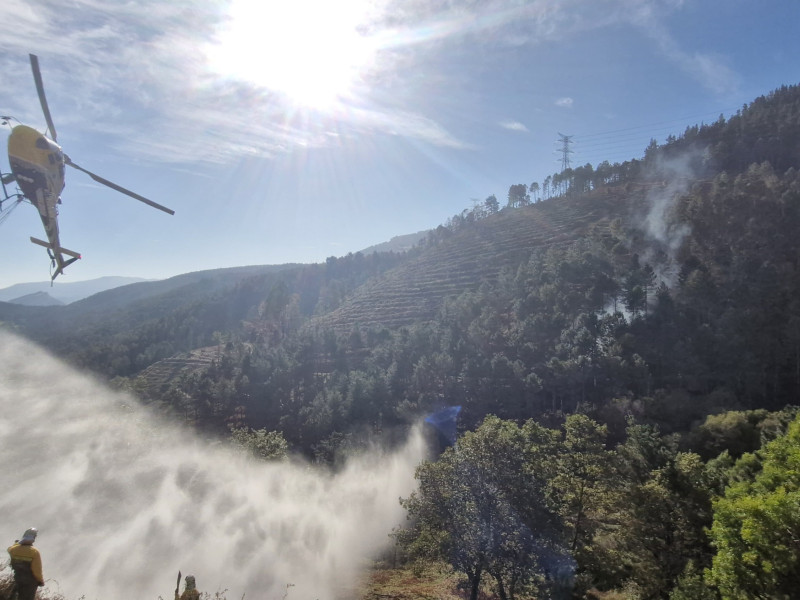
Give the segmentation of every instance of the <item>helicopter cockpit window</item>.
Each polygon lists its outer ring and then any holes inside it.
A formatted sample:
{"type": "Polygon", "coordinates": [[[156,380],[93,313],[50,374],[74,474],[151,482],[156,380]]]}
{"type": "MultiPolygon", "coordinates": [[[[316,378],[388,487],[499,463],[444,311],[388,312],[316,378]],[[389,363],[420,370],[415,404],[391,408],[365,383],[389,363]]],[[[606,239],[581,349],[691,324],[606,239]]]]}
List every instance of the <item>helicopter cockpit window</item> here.
{"type": "Polygon", "coordinates": [[[49,150],[49,145],[47,141],[44,137],[40,136],[36,140],[35,144],[37,148],[45,150],[49,150]]]}

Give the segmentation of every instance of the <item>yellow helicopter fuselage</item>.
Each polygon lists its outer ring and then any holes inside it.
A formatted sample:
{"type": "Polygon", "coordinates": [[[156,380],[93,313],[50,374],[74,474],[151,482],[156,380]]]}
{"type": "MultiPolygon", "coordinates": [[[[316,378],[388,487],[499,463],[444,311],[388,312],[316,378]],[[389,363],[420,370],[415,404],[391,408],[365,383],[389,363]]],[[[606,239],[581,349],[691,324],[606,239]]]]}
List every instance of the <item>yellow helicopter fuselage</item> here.
{"type": "MultiPolygon", "coordinates": [[[[100,176],[77,164],[65,155],[57,142],[58,138],[45,95],[38,57],[30,53],[29,58],[38,97],[47,124],[46,135],[30,127],[21,124],[13,127],[8,138],[8,154],[11,174],[0,173],[1,187],[7,198],[6,185],[15,181],[21,193],[13,194],[19,201],[24,197],[37,208],[47,235],[46,241],[31,237],[31,242],[46,248],[51,259],[51,282],[68,266],[80,258],[80,254],[60,246],[58,226],[58,206],[65,183],[65,166],[69,166],[86,174],[98,183],[169,214],[174,214],[173,210],[168,208],[100,176]]],[[[13,117],[0,117],[0,123],[6,126],[13,117]]],[[[0,198],[0,209],[4,200],[0,198]]]]}
{"type": "Polygon", "coordinates": [[[54,277],[62,272],[64,267],[80,257],[78,253],[61,247],[59,236],[57,204],[61,202],[60,196],[65,184],[65,157],[59,145],[35,129],[24,125],[17,125],[12,130],[8,139],[8,151],[9,163],[17,184],[25,197],[38,209],[47,237],[47,242],[31,237],[31,241],[48,249],[56,267],[54,277]],[[63,258],[62,253],[73,257],[68,260],[63,258]]]}
{"type": "Polygon", "coordinates": [[[65,185],[65,165],[63,152],[58,144],[35,129],[25,125],[17,125],[12,130],[8,138],[8,152],[10,167],[23,194],[38,208],[42,200],[53,199],[54,204],[58,199],[65,185]]]}

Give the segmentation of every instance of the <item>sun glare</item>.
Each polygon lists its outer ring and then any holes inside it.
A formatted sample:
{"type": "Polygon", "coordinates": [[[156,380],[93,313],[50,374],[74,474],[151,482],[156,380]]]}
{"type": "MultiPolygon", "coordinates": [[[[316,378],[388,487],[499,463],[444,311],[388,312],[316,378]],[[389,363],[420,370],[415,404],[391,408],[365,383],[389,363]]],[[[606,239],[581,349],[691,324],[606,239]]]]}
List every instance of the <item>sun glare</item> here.
{"type": "Polygon", "coordinates": [[[367,0],[349,0],[338,2],[327,0],[294,0],[287,2],[252,0],[233,0],[226,25],[208,51],[211,68],[224,76],[242,79],[284,94],[297,103],[319,110],[330,109],[339,101],[353,95],[360,76],[372,61],[376,50],[368,37],[359,33],[358,27],[364,24],[368,8],[367,0]]]}

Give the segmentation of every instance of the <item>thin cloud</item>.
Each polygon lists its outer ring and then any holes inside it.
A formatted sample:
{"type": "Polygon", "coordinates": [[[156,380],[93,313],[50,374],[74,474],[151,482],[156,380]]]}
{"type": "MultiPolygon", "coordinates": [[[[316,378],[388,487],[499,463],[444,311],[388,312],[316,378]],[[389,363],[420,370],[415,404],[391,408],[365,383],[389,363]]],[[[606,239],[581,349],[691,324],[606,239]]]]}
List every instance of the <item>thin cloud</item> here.
{"type": "Polygon", "coordinates": [[[520,3],[514,0],[464,0],[457,2],[446,0],[390,0],[382,3],[382,9],[373,24],[376,29],[385,31],[393,46],[421,46],[437,42],[502,43],[517,46],[535,41],[540,42],[560,33],[569,26],[570,14],[564,7],[570,3],[559,0],[540,0],[536,2],[520,3]]]}
{"type": "MultiPolygon", "coordinates": [[[[467,149],[471,147],[425,109],[424,95],[431,92],[424,82],[436,80],[444,90],[449,74],[433,73],[433,77],[414,79],[440,44],[534,46],[596,29],[625,24],[644,30],[662,54],[703,85],[719,93],[736,87],[736,74],[725,65],[724,57],[692,52],[681,47],[663,24],[663,17],[681,9],[677,0],[541,0],[521,4],[514,0],[373,0],[362,30],[379,49],[372,70],[363,74],[363,81],[375,88],[386,87],[399,94],[363,95],[327,113],[299,108],[279,93],[212,73],[204,51],[226,23],[228,4],[198,0],[176,3],[149,0],[133,3],[110,3],[99,0],[74,0],[67,11],[45,0],[7,0],[4,5],[5,27],[0,30],[0,63],[7,87],[19,91],[3,109],[36,126],[43,124],[25,55],[38,53],[56,126],[74,125],[78,135],[106,134],[109,147],[136,152],[157,161],[222,163],[243,155],[275,156],[297,147],[315,147],[334,144],[343,137],[382,134],[401,136],[442,148],[467,149]]],[[[513,131],[526,132],[522,123],[507,120],[499,125],[513,131]]],[[[565,96],[555,101],[559,107],[571,108],[573,100],[565,96]]]]}
{"type": "Polygon", "coordinates": [[[667,56],[689,75],[705,87],[720,95],[735,92],[739,87],[741,80],[737,73],[727,66],[721,57],[709,54],[697,53],[690,54],[678,49],[671,38],[665,38],[662,45],[667,56]]]}
{"type": "Polygon", "coordinates": [[[500,127],[510,130],[524,133],[528,133],[529,129],[522,123],[518,121],[509,120],[507,121],[502,121],[499,123],[500,127]]]}
{"type": "Polygon", "coordinates": [[[219,5],[196,1],[188,7],[159,2],[112,4],[78,0],[66,14],[45,2],[11,1],[3,10],[15,27],[0,32],[3,72],[20,92],[17,103],[25,110],[7,107],[10,112],[38,126],[40,119],[26,54],[39,53],[48,98],[56,125],[80,121],[80,132],[108,135],[108,145],[165,161],[222,163],[241,155],[275,156],[297,147],[316,147],[332,143],[344,132],[352,136],[382,133],[416,139],[439,147],[470,148],[429,116],[396,107],[376,105],[342,105],[333,115],[296,107],[285,97],[251,84],[226,79],[210,72],[202,50],[226,18],[219,5]]]}
{"type": "Polygon", "coordinates": [[[623,25],[629,25],[644,32],[655,43],[659,53],[701,84],[716,93],[735,91],[741,78],[728,66],[724,57],[683,49],[664,24],[667,18],[683,8],[684,0],[551,0],[542,0],[521,4],[515,0],[394,0],[385,2],[382,24],[394,27],[396,44],[410,46],[441,42],[480,44],[503,44],[511,46],[533,45],[565,39],[590,31],[623,25]]]}
{"type": "Polygon", "coordinates": [[[360,122],[373,126],[374,131],[385,131],[390,133],[414,138],[426,141],[437,146],[466,150],[473,149],[472,145],[460,140],[435,121],[414,113],[401,111],[391,112],[362,110],[357,112],[362,115],[360,122]]]}
{"type": "Polygon", "coordinates": [[[727,65],[723,57],[709,53],[691,52],[683,49],[664,25],[664,19],[670,13],[682,7],[683,0],[638,0],[623,14],[626,19],[652,39],[663,56],[675,64],[688,75],[708,89],[717,94],[724,94],[736,91],[740,84],[740,76],[727,65]]]}

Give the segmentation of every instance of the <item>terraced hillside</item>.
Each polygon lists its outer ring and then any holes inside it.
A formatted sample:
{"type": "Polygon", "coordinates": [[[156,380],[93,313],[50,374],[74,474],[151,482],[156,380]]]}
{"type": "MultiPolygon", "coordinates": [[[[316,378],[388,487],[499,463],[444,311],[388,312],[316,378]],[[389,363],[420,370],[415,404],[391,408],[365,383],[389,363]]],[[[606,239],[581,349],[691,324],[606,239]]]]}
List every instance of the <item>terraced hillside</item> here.
{"type": "Polygon", "coordinates": [[[196,349],[188,353],[182,353],[155,363],[140,373],[141,380],[145,382],[149,397],[157,397],[167,391],[171,382],[182,374],[203,371],[211,365],[213,360],[218,359],[221,351],[220,346],[213,346],[196,349]]]}
{"type": "Polygon", "coordinates": [[[432,318],[443,304],[445,298],[476,288],[484,281],[495,279],[504,267],[514,266],[527,259],[532,249],[570,243],[584,235],[591,226],[607,227],[613,219],[628,217],[636,200],[626,196],[600,191],[575,198],[561,198],[538,203],[519,209],[503,211],[461,229],[434,247],[429,247],[415,257],[361,288],[339,308],[319,318],[317,323],[345,332],[357,324],[364,326],[379,324],[392,328],[432,318]]]}

